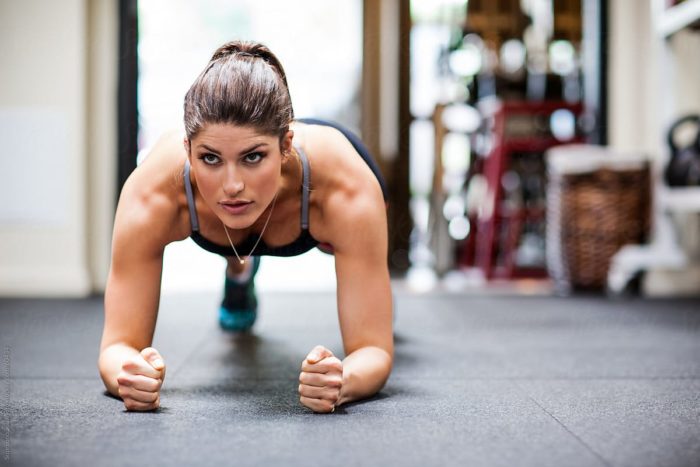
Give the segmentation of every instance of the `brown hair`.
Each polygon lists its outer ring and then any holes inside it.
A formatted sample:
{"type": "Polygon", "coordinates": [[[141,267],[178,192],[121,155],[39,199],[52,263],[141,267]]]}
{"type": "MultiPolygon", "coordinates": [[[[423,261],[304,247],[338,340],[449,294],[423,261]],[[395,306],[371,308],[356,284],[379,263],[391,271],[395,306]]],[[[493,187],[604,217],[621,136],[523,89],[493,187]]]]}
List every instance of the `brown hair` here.
{"type": "Polygon", "coordinates": [[[184,99],[184,123],[187,136],[190,140],[208,123],[227,123],[254,127],[265,134],[284,136],[293,118],[293,111],[285,73],[281,64],[275,55],[264,45],[252,42],[232,41],[224,44],[216,50],[208,64],[191,86],[184,99]]]}

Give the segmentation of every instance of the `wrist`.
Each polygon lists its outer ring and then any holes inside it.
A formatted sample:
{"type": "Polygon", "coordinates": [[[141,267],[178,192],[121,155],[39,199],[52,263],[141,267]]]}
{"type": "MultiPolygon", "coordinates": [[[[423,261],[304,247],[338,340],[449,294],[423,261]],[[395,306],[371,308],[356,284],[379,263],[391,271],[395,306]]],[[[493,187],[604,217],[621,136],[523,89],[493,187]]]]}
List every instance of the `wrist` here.
{"type": "Polygon", "coordinates": [[[338,400],[335,405],[337,407],[348,402],[350,402],[354,399],[351,394],[352,387],[351,380],[351,370],[344,365],[343,369],[342,382],[340,393],[338,400]]]}
{"type": "Polygon", "coordinates": [[[98,360],[98,366],[101,378],[108,392],[114,396],[119,398],[119,385],[117,381],[118,374],[121,370],[123,362],[128,358],[139,353],[138,350],[125,344],[112,344],[102,350],[98,360]]]}
{"type": "Polygon", "coordinates": [[[343,369],[342,384],[339,398],[336,406],[373,396],[383,387],[387,380],[391,371],[392,363],[391,355],[386,351],[377,347],[368,346],[356,350],[347,356],[343,361],[343,369]]]}

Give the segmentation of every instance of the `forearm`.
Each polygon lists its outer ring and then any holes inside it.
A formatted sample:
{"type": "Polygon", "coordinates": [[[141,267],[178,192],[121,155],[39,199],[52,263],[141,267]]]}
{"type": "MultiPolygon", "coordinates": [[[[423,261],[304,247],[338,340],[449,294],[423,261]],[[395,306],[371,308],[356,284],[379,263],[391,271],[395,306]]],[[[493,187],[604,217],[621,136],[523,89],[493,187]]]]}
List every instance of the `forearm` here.
{"type": "Polygon", "coordinates": [[[106,347],[100,354],[98,364],[100,375],[108,392],[116,397],[119,397],[117,377],[122,367],[123,362],[128,358],[134,355],[139,355],[139,350],[125,344],[118,343],[106,347]]]}
{"type": "Polygon", "coordinates": [[[346,403],[370,397],[382,389],[389,377],[392,366],[392,357],[384,350],[378,347],[369,346],[358,349],[347,356],[343,361],[343,382],[339,400],[336,406],[346,403]]]}

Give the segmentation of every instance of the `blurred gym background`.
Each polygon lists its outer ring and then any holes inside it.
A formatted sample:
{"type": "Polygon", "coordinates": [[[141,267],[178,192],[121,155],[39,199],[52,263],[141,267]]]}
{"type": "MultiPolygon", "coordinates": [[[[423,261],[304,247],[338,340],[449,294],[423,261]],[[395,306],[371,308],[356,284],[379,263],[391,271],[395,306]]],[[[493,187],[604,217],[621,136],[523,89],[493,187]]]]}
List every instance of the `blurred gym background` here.
{"type": "MultiPolygon", "coordinates": [[[[462,293],[498,292],[567,294],[578,289],[651,295],[696,295],[700,285],[699,244],[700,181],[693,174],[698,170],[700,93],[699,35],[700,1],[512,0],[493,2],[482,0],[352,0],[289,2],[149,0],[0,1],[1,48],[0,129],[4,150],[0,166],[6,178],[0,189],[0,293],[5,296],[85,296],[103,291],[109,266],[113,215],[122,182],[145,156],[161,132],[181,125],[183,95],[217,46],[235,37],[267,43],[285,65],[297,116],[323,117],[341,122],[361,134],[381,165],[391,191],[389,264],[397,286],[417,293],[434,290],[462,293]]],[[[166,248],[163,291],[221,290],[224,260],[200,251],[188,239],[166,248]]],[[[312,252],[293,259],[265,258],[258,281],[261,290],[333,290],[333,257],[312,252]]]]}

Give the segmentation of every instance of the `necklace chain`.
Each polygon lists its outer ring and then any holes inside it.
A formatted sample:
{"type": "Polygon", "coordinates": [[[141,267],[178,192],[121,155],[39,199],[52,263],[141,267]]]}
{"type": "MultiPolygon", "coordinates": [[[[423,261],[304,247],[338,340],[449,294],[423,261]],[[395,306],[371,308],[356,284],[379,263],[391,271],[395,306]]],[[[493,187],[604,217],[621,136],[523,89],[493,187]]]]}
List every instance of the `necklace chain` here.
{"type": "MultiPolygon", "coordinates": [[[[266,221],[260,234],[256,242],[249,253],[245,258],[249,258],[252,255],[262,238],[268,224],[271,218],[272,213],[274,209],[277,196],[277,192],[272,202],[271,208],[266,221]]],[[[226,225],[222,221],[226,235],[233,250],[240,264],[245,264],[245,260],[240,257],[229,235],[226,225]]]]}

